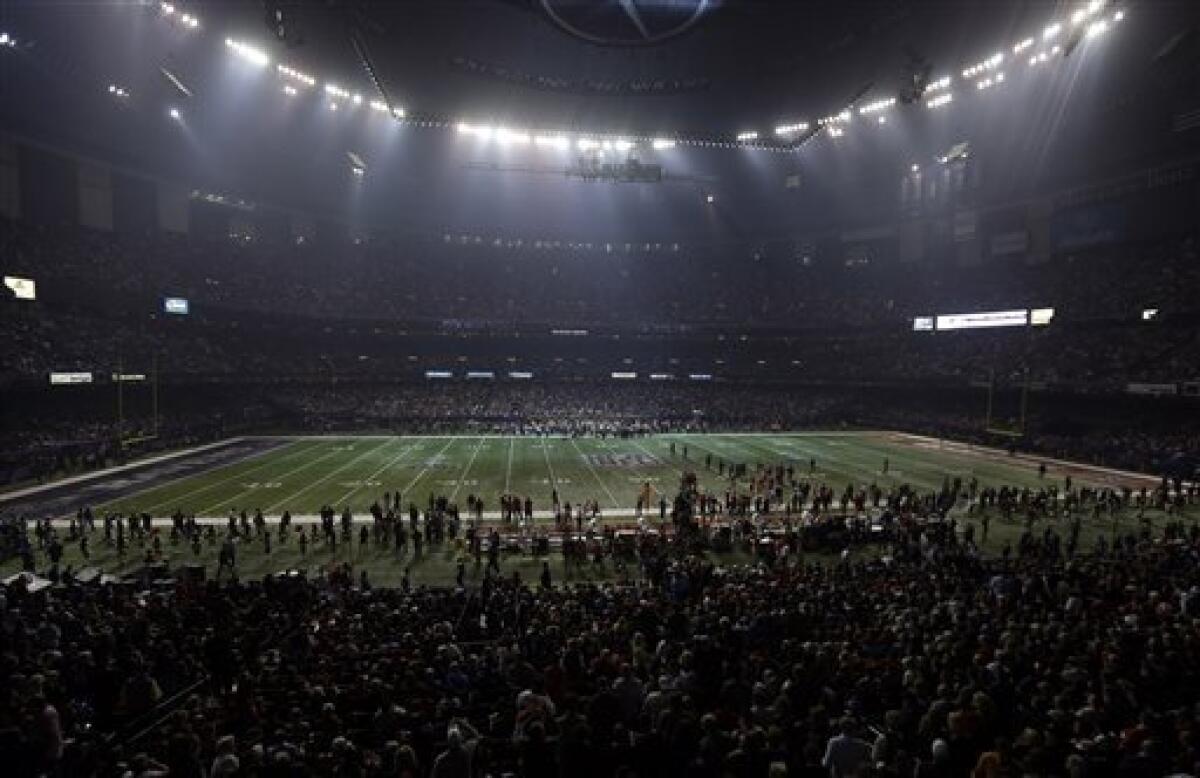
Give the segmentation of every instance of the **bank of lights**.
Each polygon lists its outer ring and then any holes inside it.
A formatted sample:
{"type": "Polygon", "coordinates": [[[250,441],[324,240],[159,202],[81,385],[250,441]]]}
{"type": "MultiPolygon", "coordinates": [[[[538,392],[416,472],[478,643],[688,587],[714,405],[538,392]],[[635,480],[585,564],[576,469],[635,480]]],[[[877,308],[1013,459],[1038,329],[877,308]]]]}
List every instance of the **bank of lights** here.
{"type": "Polygon", "coordinates": [[[867,104],[859,108],[859,115],[867,115],[888,109],[896,104],[896,98],[887,98],[889,99],[880,100],[867,104]]]}
{"type": "Polygon", "coordinates": [[[0,46],[11,48],[15,47],[17,44],[16,38],[5,32],[0,34],[0,46]]]}
{"type": "MultiPolygon", "coordinates": [[[[1103,35],[1124,19],[1126,11],[1105,0],[1090,0],[1063,19],[1048,23],[1038,35],[1030,36],[997,51],[991,56],[961,71],[961,76],[974,82],[979,91],[1003,82],[1003,74],[998,72],[1007,55],[1035,66],[1049,61],[1051,56],[1062,53],[1061,45],[1039,52],[1028,51],[1040,40],[1047,45],[1073,28],[1072,35],[1091,38],[1103,35]]],[[[667,139],[640,137],[636,139],[656,149],[671,148],[680,143],[735,149],[739,144],[757,145],[761,139],[760,132],[746,130],[724,141],[717,139],[667,139]]],[[[527,132],[511,131],[516,134],[495,138],[506,143],[531,143],[542,147],[561,148],[571,145],[570,135],[555,132],[536,136],[527,132]]],[[[324,88],[330,111],[367,104],[361,94],[353,93],[331,82],[326,82],[324,88]]],[[[926,108],[939,108],[952,102],[950,75],[928,83],[923,91],[926,108]]],[[[293,84],[283,90],[289,97],[298,94],[296,87],[316,87],[318,78],[286,65],[277,64],[277,75],[293,84]]],[[[183,11],[173,2],[156,3],[161,16],[186,29],[200,29],[199,17],[183,11]]],[[[232,39],[226,39],[226,45],[240,58],[261,68],[270,65],[271,59],[267,52],[232,39]]],[[[786,151],[793,147],[788,145],[810,129],[809,122],[793,122],[775,126],[773,135],[786,145],[779,147],[769,144],[763,147],[786,151]]],[[[851,122],[851,110],[844,110],[838,114],[821,118],[816,124],[830,130],[833,138],[843,135],[841,128],[851,122]]],[[[585,137],[578,140],[585,147],[606,151],[633,147],[629,141],[603,141],[585,137]]],[[[858,106],[856,112],[861,115],[883,112],[900,102],[893,97],[858,106]]],[[[405,112],[399,109],[389,109],[382,101],[374,100],[368,103],[374,112],[389,113],[396,119],[405,119],[405,112]]],[[[17,41],[6,33],[0,33],[0,46],[14,47],[17,41]]],[[[493,135],[486,135],[487,128],[473,128],[479,136],[494,137],[495,128],[490,128],[493,135]]],[[[455,126],[447,123],[434,121],[431,126],[455,126]]],[[[884,124],[887,120],[876,116],[876,123],[884,124]]]]}
{"type": "Polygon", "coordinates": [[[978,82],[975,87],[979,90],[983,90],[1004,82],[1005,77],[1003,72],[999,72],[993,77],[989,77],[978,82]]]}
{"type": "Polygon", "coordinates": [[[962,73],[964,78],[971,78],[999,67],[1004,62],[1004,55],[1001,51],[983,61],[965,69],[962,73]]]}
{"type": "Polygon", "coordinates": [[[945,90],[950,88],[952,81],[952,77],[947,75],[933,81],[927,84],[923,93],[928,94],[945,90]]]}
{"type": "Polygon", "coordinates": [[[563,135],[539,135],[534,137],[534,143],[536,146],[563,150],[569,149],[570,144],[569,138],[563,135]]]}
{"type": "Polygon", "coordinates": [[[226,38],[225,43],[226,47],[233,51],[239,58],[257,67],[264,67],[270,63],[270,57],[266,53],[259,49],[231,38],[226,38]]]}
{"type": "Polygon", "coordinates": [[[312,87],[316,85],[316,79],[312,76],[302,72],[283,64],[277,64],[277,71],[279,75],[308,87],[312,87]]]}
{"type": "Polygon", "coordinates": [[[124,88],[111,83],[108,87],[108,92],[117,98],[124,99],[129,97],[129,92],[124,88]]]}
{"type": "Polygon", "coordinates": [[[807,122],[796,122],[798,123],[786,124],[778,126],[774,129],[776,136],[787,136],[806,131],[810,128],[807,122]]]}
{"type": "Polygon", "coordinates": [[[177,15],[177,9],[174,4],[167,2],[162,2],[159,7],[163,15],[169,18],[174,19],[183,27],[194,30],[199,28],[199,19],[194,15],[186,12],[177,15]]]}
{"type": "Polygon", "coordinates": [[[847,123],[851,121],[852,115],[850,111],[847,109],[836,115],[824,117],[818,120],[818,124],[822,126],[827,125],[843,123],[847,123]]]}
{"type": "Polygon", "coordinates": [[[1029,37],[1014,45],[1012,50],[1014,54],[1019,54],[1034,44],[1034,38],[1029,37]]]}

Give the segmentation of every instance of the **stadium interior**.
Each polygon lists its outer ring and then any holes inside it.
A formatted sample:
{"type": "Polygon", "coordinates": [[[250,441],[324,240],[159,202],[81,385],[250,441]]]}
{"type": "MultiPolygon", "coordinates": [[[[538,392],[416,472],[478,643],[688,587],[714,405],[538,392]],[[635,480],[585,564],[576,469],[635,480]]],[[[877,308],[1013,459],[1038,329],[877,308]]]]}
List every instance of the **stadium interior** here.
{"type": "Polygon", "coordinates": [[[0,11],[0,773],[51,778],[386,777],[994,778],[1200,775],[1200,6],[1192,0],[291,0],[7,1],[0,11]]]}

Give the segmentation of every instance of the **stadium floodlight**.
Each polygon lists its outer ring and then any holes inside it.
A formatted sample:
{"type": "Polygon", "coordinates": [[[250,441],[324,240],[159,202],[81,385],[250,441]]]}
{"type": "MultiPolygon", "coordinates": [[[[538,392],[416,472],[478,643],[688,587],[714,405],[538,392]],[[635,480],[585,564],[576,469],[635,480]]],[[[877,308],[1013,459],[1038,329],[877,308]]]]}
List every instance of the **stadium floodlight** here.
{"type": "Polygon", "coordinates": [[[298,90],[290,84],[285,84],[283,87],[284,94],[290,96],[294,96],[298,94],[298,90]]]}
{"type": "Polygon", "coordinates": [[[1033,37],[1028,37],[1013,46],[1013,54],[1018,54],[1029,47],[1033,45],[1034,41],[1033,37]]]}
{"type": "Polygon", "coordinates": [[[662,150],[674,148],[676,144],[674,140],[663,138],[657,138],[652,141],[652,148],[656,150],[662,150]]]}
{"type": "Polygon", "coordinates": [[[586,151],[593,150],[599,147],[599,143],[593,139],[587,138],[580,138],[577,142],[577,148],[581,151],[586,151]]]}
{"type": "Polygon", "coordinates": [[[567,148],[569,144],[569,140],[565,136],[555,135],[539,135],[534,137],[533,141],[536,146],[543,147],[557,148],[561,150],[567,148]]]}
{"type": "Polygon", "coordinates": [[[705,195],[705,200],[707,204],[713,204],[715,201],[715,196],[710,193],[705,195]]]}
{"type": "Polygon", "coordinates": [[[886,124],[887,122],[887,117],[884,115],[880,115],[877,119],[877,123],[880,124],[886,124]]]}
{"type": "Polygon", "coordinates": [[[515,144],[520,145],[527,145],[531,143],[532,139],[530,135],[524,131],[505,128],[501,127],[495,131],[495,137],[498,144],[505,145],[515,144]]]}
{"type": "Polygon", "coordinates": [[[1072,14],[1071,21],[1073,25],[1078,25],[1085,21],[1088,16],[1088,13],[1086,9],[1079,9],[1072,14]]]}
{"type": "Polygon", "coordinates": [[[168,110],[168,115],[172,120],[179,121],[181,120],[181,115],[180,111],[176,108],[173,107],[168,110]]]}
{"type": "Polygon", "coordinates": [[[930,82],[924,89],[924,95],[933,92],[941,91],[949,88],[952,82],[952,77],[947,75],[930,82]]]}
{"type": "Polygon", "coordinates": [[[613,147],[620,152],[626,152],[633,148],[633,144],[631,141],[624,139],[619,139],[613,142],[613,147]]]}
{"type": "Polygon", "coordinates": [[[1047,26],[1043,31],[1042,36],[1043,40],[1049,40],[1058,35],[1061,30],[1062,25],[1056,22],[1047,26]]]}
{"type": "Polygon", "coordinates": [[[806,131],[808,130],[809,126],[807,122],[797,122],[794,123],[777,126],[774,131],[777,136],[784,136],[806,131]]]}
{"type": "Polygon", "coordinates": [[[882,111],[895,105],[896,99],[895,97],[876,101],[863,106],[859,110],[860,115],[866,115],[882,111]]]}
{"type": "Polygon", "coordinates": [[[164,15],[171,15],[175,13],[176,9],[174,5],[165,1],[160,4],[160,9],[164,15]]]}
{"type": "Polygon", "coordinates": [[[831,127],[829,131],[830,136],[836,138],[842,137],[844,134],[844,130],[838,127],[831,127]]]}
{"type": "Polygon", "coordinates": [[[15,38],[5,31],[0,34],[0,46],[8,47],[11,48],[16,46],[17,42],[15,38]]]}
{"type": "Polygon", "coordinates": [[[331,82],[327,82],[324,87],[325,92],[332,97],[342,99],[349,99],[351,95],[349,91],[331,82]]]}
{"type": "Polygon", "coordinates": [[[361,105],[363,101],[363,98],[361,94],[356,93],[352,95],[351,101],[356,105],[361,105]]]}
{"type": "Polygon", "coordinates": [[[265,52],[257,48],[242,42],[227,37],[224,44],[243,60],[258,67],[264,67],[270,63],[270,57],[265,52]]]}
{"type": "Polygon", "coordinates": [[[1094,14],[1098,12],[1102,8],[1104,4],[1104,0],[1091,0],[1087,8],[1089,14],[1094,14]]]}
{"type": "Polygon", "coordinates": [[[338,106],[336,102],[330,101],[328,105],[329,111],[334,112],[338,111],[338,106]]]}
{"type": "Polygon", "coordinates": [[[189,13],[184,13],[179,18],[179,22],[183,25],[189,28],[194,29],[198,28],[199,24],[199,19],[189,13]]]}
{"type": "Polygon", "coordinates": [[[1125,14],[1124,10],[1118,10],[1114,13],[1113,18],[1113,22],[1119,22],[1123,20],[1125,14]]]}
{"type": "Polygon", "coordinates": [[[371,109],[377,112],[388,112],[388,107],[386,103],[380,100],[372,100],[369,105],[371,109]]]}
{"type": "Polygon", "coordinates": [[[944,93],[933,98],[926,102],[926,106],[931,109],[941,107],[953,101],[953,93],[944,93]]]}
{"type": "Polygon", "coordinates": [[[1093,23],[1087,28],[1087,37],[1095,37],[1107,31],[1108,27],[1108,22],[1102,19],[1093,23]]]}
{"type": "Polygon", "coordinates": [[[740,142],[750,142],[758,139],[758,135],[757,131],[739,131],[736,136],[736,140],[740,142]]]}
{"type": "Polygon", "coordinates": [[[920,171],[920,165],[916,163],[913,163],[910,167],[910,171],[914,173],[916,173],[920,171]]]}
{"type": "Polygon", "coordinates": [[[108,92],[121,100],[129,97],[129,92],[124,88],[111,83],[108,87],[108,92]]]}
{"type": "Polygon", "coordinates": [[[313,76],[283,64],[277,64],[277,71],[280,75],[309,87],[315,86],[316,80],[313,76]]]}

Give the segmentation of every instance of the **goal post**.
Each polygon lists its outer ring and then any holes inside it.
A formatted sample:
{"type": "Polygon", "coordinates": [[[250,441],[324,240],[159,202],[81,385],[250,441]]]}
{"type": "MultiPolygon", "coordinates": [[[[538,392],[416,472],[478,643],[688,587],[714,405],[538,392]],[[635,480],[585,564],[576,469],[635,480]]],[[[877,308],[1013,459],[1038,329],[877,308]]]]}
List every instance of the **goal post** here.
{"type": "Polygon", "coordinates": [[[990,370],[986,384],[986,408],[983,428],[986,433],[1011,440],[1015,440],[1024,437],[1027,427],[1030,381],[1028,366],[1006,377],[1002,376],[998,377],[994,369],[990,370]]]}

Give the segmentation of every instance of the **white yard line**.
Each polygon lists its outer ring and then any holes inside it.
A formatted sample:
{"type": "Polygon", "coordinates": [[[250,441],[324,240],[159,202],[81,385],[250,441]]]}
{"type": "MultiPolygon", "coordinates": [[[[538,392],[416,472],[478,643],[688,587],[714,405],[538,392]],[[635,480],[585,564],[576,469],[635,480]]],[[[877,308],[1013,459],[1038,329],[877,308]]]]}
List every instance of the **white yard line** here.
{"type": "Polygon", "coordinates": [[[509,446],[506,469],[504,492],[506,494],[510,494],[511,473],[512,469],[513,451],[515,443],[515,437],[511,436],[509,438],[509,446]]]}
{"type": "Polygon", "coordinates": [[[455,487],[449,498],[450,502],[453,502],[462,486],[463,482],[468,474],[483,444],[485,439],[481,436],[472,454],[458,479],[455,487]]]}
{"type": "MultiPolygon", "coordinates": [[[[173,504],[177,506],[186,499],[224,485],[258,471],[306,452],[311,451],[312,447],[281,453],[281,457],[263,462],[247,470],[236,473],[212,483],[207,484],[143,508],[145,512],[153,513],[156,509],[173,504]]],[[[145,494],[160,490],[177,482],[206,474],[202,471],[198,473],[193,473],[159,483],[139,493],[135,493],[110,502],[121,502],[141,494],[145,494]]],[[[273,449],[224,466],[233,467],[248,461],[258,459],[271,453],[280,453],[273,449]]],[[[283,448],[288,448],[299,445],[297,442],[283,448]]]]}
{"type": "MultiPolygon", "coordinates": [[[[283,480],[295,474],[318,464],[340,453],[339,449],[335,449],[317,457],[303,462],[298,466],[276,476],[271,477],[272,481],[277,480],[282,484],[283,480]]],[[[241,488],[230,496],[213,504],[196,511],[197,514],[205,514],[213,510],[235,502],[244,496],[250,495],[255,490],[251,488],[241,488]]],[[[310,453],[319,447],[315,446],[304,451],[310,453]]]]}
{"type": "Polygon", "coordinates": [[[557,493],[557,481],[548,453],[548,448],[547,444],[548,438],[543,437],[541,440],[542,447],[550,478],[550,484],[554,493],[557,493]]]}
{"type": "MultiPolygon", "coordinates": [[[[401,492],[402,497],[410,491],[429,471],[431,466],[427,464],[401,492]]],[[[443,454],[458,437],[453,435],[439,451],[435,453],[433,459],[435,460],[443,454]]]]}
{"type": "MultiPolygon", "coordinates": [[[[264,512],[269,513],[290,501],[294,501],[299,495],[306,493],[315,487],[326,482],[338,474],[365,458],[376,453],[386,447],[395,438],[386,438],[382,444],[362,453],[329,472],[324,476],[308,484],[301,489],[290,494],[266,508],[264,512]]],[[[341,453],[336,451],[330,453],[341,453]]]]}
{"type": "Polygon", "coordinates": [[[601,478],[589,459],[585,456],[573,437],[571,443],[580,457],[585,463],[593,475],[596,480],[608,495],[611,502],[614,508],[619,508],[620,504],[615,496],[601,478]]]}
{"type": "Polygon", "coordinates": [[[390,468],[396,465],[396,463],[417,448],[424,444],[420,442],[413,442],[403,449],[400,453],[364,479],[359,486],[354,487],[332,504],[337,505],[345,504],[348,499],[356,493],[367,487],[369,482],[390,468]]]}

